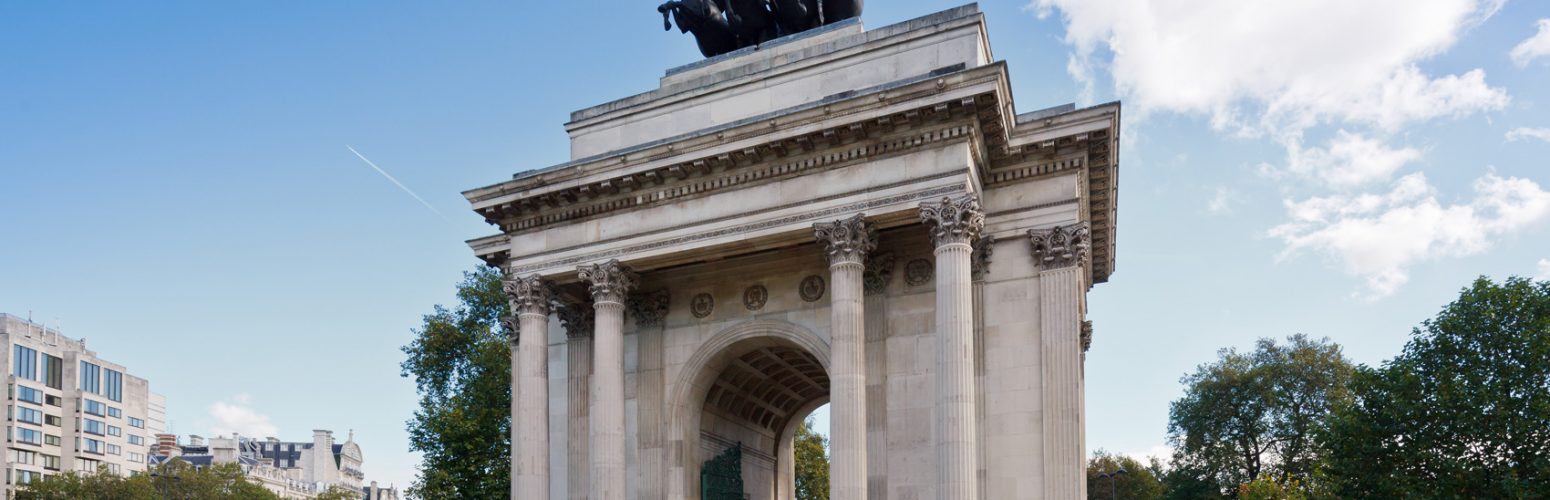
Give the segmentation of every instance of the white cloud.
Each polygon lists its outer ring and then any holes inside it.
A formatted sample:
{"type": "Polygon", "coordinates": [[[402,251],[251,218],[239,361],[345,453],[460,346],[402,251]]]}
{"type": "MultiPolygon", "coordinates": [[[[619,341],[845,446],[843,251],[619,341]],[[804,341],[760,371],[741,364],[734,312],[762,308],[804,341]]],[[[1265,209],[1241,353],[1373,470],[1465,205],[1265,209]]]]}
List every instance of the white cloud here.
{"type": "MultiPolygon", "coordinates": [[[[1444,205],[1420,172],[1398,180],[1389,193],[1352,193],[1355,189],[1390,180],[1422,159],[1425,150],[1400,143],[1412,124],[1503,109],[1511,100],[1505,89],[1489,85],[1481,68],[1432,75],[1420,69],[1424,62],[1452,48],[1465,33],[1496,13],[1506,0],[1307,0],[1292,2],[1246,2],[1239,0],[1030,0],[1041,17],[1058,13],[1066,26],[1065,42],[1072,47],[1067,70],[1090,93],[1106,77],[1132,118],[1165,112],[1206,117],[1215,131],[1247,138],[1268,138],[1283,148],[1285,157],[1278,167],[1263,161],[1259,169],[1274,179],[1300,181],[1276,186],[1285,194],[1289,219],[1270,231],[1286,244],[1283,256],[1307,250],[1328,254],[1351,274],[1365,278],[1374,298],[1390,294],[1408,279],[1409,266],[1426,259],[1483,252],[1493,238],[1521,226],[1524,214],[1542,217],[1544,193],[1534,182],[1487,175],[1475,183],[1475,201],[1444,205]]],[[[1214,213],[1229,206],[1211,199],[1206,207],[1214,213]]]]}
{"type": "Polygon", "coordinates": [[[1232,210],[1231,204],[1236,203],[1238,197],[1236,193],[1230,189],[1224,186],[1218,186],[1215,190],[1215,195],[1207,202],[1207,212],[1219,215],[1231,214],[1232,210]]]}
{"type": "Polygon", "coordinates": [[[1525,67],[1535,59],[1543,56],[1550,55],[1550,19],[1540,19],[1537,23],[1537,33],[1514,47],[1509,54],[1513,63],[1519,67],[1525,67]]]}
{"type": "Polygon", "coordinates": [[[1452,46],[1460,34],[1494,12],[1501,3],[1481,0],[1316,0],[1293,2],[1246,2],[1232,0],[1035,0],[1034,5],[1044,16],[1058,8],[1067,24],[1066,41],[1075,48],[1068,67],[1073,77],[1091,86],[1098,69],[1107,69],[1119,94],[1140,114],[1161,110],[1209,115],[1218,128],[1248,133],[1294,134],[1321,122],[1344,121],[1393,130],[1410,122],[1504,107],[1508,100],[1505,91],[1486,85],[1483,70],[1439,77],[1425,76],[1415,64],[1452,46]]]}
{"type": "Polygon", "coordinates": [[[1389,296],[1408,280],[1408,269],[1416,263],[1437,258],[1473,255],[1487,250],[1497,238],[1542,220],[1550,211],[1550,193],[1531,180],[1487,174],[1473,182],[1475,198],[1467,203],[1445,204],[1438,201],[1436,190],[1420,172],[1397,179],[1389,193],[1327,196],[1287,202],[1286,207],[1291,220],[1272,229],[1270,235],[1282,240],[1287,245],[1283,257],[1305,250],[1322,254],[1340,264],[1347,273],[1364,279],[1368,290],[1360,296],[1369,300],[1389,296]]]}
{"type": "Polygon", "coordinates": [[[209,414],[215,423],[209,428],[212,435],[230,435],[234,433],[252,437],[278,436],[278,429],[270,420],[268,416],[260,413],[253,409],[251,396],[245,393],[240,393],[233,396],[227,401],[220,401],[210,405],[209,414]]]}
{"type": "Polygon", "coordinates": [[[1550,128],[1541,128],[1519,127],[1508,131],[1505,138],[1509,141],[1514,141],[1532,139],[1536,139],[1541,141],[1550,142],[1550,128]]]}
{"type": "Polygon", "coordinates": [[[1536,279],[1541,280],[1550,280],[1550,259],[1541,259],[1537,262],[1538,272],[1536,279]]]}
{"type": "Polygon", "coordinates": [[[1324,147],[1303,148],[1297,141],[1286,144],[1288,158],[1285,172],[1335,188],[1349,188],[1361,186],[1372,182],[1389,180],[1402,166],[1421,159],[1421,150],[1406,147],[1390,148],[1382,141],[1341,129],[1324,147]]]}

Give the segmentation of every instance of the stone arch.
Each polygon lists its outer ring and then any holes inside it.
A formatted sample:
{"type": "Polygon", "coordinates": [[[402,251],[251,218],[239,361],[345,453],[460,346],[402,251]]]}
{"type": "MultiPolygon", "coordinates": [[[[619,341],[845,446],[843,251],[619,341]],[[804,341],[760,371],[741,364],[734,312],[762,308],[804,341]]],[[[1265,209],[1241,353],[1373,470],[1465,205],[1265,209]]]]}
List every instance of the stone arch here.
{"type": "MultiPolygon", "coordinates": [[[[712,385],[727,367],[745,354],[766,348],[777,347],[797,349],[814,357],[826,375],[829,371],[829,345],[828,340],[797,324],[778,320],[761,319],[743,322],[730,326],[703,342],[684,364],[674,381],[670,397],[666,400],[668,421],[666,460],[668,467],[667,489],[669,498],[697,498],[699,494],[699,455],[702,412],[712,385]]],[[[821,404],[807,401],[800,410],[800,415],[805,415],[821,404]]],[[[780,430],[781,444],[788,447],[786,425],[780,430]]]]}

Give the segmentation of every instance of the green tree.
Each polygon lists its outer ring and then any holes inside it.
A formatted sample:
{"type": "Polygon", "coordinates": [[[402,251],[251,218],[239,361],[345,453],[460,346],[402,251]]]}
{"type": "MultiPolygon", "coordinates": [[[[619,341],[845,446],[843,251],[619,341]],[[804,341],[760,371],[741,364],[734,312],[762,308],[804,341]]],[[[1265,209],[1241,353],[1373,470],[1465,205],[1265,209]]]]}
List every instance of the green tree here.
{"type": "Polygon", "coordinates": [[[827,438],[813,429],[813,421],[810,417],[802,423],[795,436],[793,446],[794,458],[796,499],[801,500],[829,500],[829,461],[826,450],[828,442],[827,438]]]}
{"type": "Polygon", "coordinates": [[[1156,458],[1151,459],[1151,463],[1145,465],[1131,457],[1109,453],[1098,449],[1089,460],[1086,473],[1087,487],[1087,498],[1094,500],[1107,500],[1113,498],[1132,500],[1153,500],[1162,498],[1164,491],[1159,475],[1162,468],[1156,458]],[[1127,472],[1112,479],[1101,478],[1099,474],[1112,473],[1122,468],[1127,472]]]}
{"type": "Polygon", "coordinates": [[[1500,285],[1482,277],[1413,333],[1401,354],[1377,368],[1361,367],[1353,381],[1354,400],[1338,409],[1330,427],[1330,469],[1340,496],[1358,498],[1544,498],[1550,491],[1550,283],[1511,277],[1500,285]]]}
{"type": "Polygon", "coordinates": [[[1274,482],[1307,484],[1321,466],[1326,447],[1318,440],[1335,405],[1348,398],[1347,384],[1354,369],[1337,344],[1300,335],[1290,336],[1283,346],[1270,339],[1261,339],[1252,353],[1241,353],[1233,349],[1221,350],[1217,361],[1200,366],[1195,373],[1182,378],[1187,392],[1170,407],[1169,438],[1175,449],[1172,478],[1182,487],[1202,495],[1202,483],[1224,494],[1234,494],[1238,486],[1270,473],[1274,482]]]}
{"type": "Polygon", "coordinates": [[[14,494],[18,500],[112,499],[118,500],[197,499],[271,500],[279,498],[260,485],[246,480],[241,468],[235,464],[224,464],[197,468],[182,460],[175,459],[167,463],[151,467],[147,473],[126,477],[110,473],[104,468],[93,474],[68,473],[55,475],[20,486],[14,494]]]}
{"type": "Polygon", "coordinates": [[[1264,475],[1250,482],[1240,485],[1237,489],[1237,500],[1305,500],[1309,498],[1303,486],[1295,479],[1289,479],[1282,482],[1269,475],[1264,475]]]}
{"type": "Polygon", "coordinates": [[[461,303],[451,310],[437,304],[431,314],[425,315],[413,341],[402,349],[408,358],[401,365],[403,376],[413,378],[420,398],[418,409],[407,425],[412,450],[422,453],[419,475],[407,492],[412,496],[427,498],[499,498],[509,495],[510,403],[510,347],[500,321],[509,311],[498,270],[483,268],[465,274],[456,294],[461,303]]]}

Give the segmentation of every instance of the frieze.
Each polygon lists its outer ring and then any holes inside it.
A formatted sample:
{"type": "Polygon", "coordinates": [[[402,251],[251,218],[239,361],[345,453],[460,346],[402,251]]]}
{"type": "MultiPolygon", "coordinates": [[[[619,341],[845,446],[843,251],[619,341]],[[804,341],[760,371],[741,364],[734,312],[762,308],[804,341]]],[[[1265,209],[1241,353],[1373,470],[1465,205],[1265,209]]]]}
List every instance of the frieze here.
{"type": "Polygon", "coordinates": [[[871,200],[753,223],[620,248],[612,249],[550,261],[513,266],[511,271],[519,273],[572,265],[580,262],[595,261],[663,248],[679,246],[703,240],[757,231],[769,228],[823,219],[839,214],[852,213],[868,209],[923,199],[930,199],[946,194],[964,192],[961,185],[951,185],[871,200]]]}

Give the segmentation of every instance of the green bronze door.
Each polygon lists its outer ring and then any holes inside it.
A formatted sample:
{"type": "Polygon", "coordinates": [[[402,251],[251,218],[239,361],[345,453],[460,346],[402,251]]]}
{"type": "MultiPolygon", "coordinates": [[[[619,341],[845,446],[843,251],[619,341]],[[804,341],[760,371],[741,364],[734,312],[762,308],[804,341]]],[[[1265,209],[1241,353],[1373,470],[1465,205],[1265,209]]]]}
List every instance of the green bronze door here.
{"type": "Polygon", "coordinates": [[[743,483],[741,475],[741,444],[739,443],[711,460],[705,462],[701,472],[701,500],[744,500],[743,483]]]}

